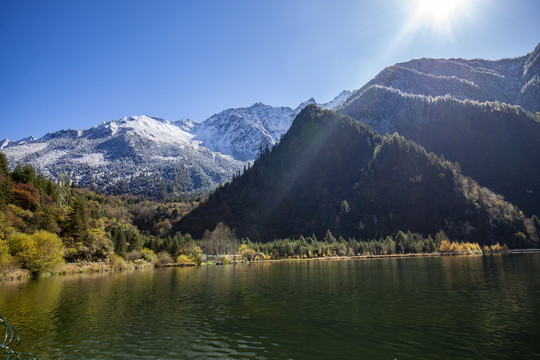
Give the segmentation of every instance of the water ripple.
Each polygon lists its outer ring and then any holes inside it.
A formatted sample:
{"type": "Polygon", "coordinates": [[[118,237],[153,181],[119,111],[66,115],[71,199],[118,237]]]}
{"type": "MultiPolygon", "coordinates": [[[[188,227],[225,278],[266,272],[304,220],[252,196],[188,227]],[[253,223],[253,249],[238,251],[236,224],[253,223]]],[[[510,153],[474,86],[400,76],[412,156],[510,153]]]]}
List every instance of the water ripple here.
{"type": "Polygon", "coordinates": [[[21,331],[24,349],[38,354],[44,359],[304,359],[359,358],[407,359],[422,358],[445,359],[449,358],[504,359],[537,357],[540,351],[536,336],[540,333],[540,302],[540,254],[530,255],[525,254],[506,257],[462,257],[329,262],[301,262],[181,269],[163,269],[71,278],[55,278],[16,284],[0,284],[0,308],[21,331]]]}

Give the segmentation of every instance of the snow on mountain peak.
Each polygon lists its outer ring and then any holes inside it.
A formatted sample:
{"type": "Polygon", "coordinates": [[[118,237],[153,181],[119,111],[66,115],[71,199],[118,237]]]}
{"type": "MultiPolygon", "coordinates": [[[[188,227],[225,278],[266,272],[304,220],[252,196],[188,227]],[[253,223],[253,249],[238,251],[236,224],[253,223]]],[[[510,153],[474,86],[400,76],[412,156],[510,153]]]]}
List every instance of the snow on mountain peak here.
{"type": "Polygon", "coordinates": [[[109,136],[135,136],[140,138],[164,143],[177,144],[191,144],[193,135],[177,126],[171,121],[159,118],[150,117],[146,115],[140,115],[138,116],[127,116],[115,121],[106,122],[87,131],[86,135],[91,137],[102,136],[108,133],[109,136]]]}
{"type": "MultiPolygon", "coordinates": [[[[218,151],[243,161],[254,160],[261,147],[274,146],[285,132],[287,132],[297,114],[309,104],[317,104],[315,98],[310,98],[294,109],[287,107],[275,107],[258,102],[249,107],[243,108],[228,109],[219,113],[200,123],[194,129],[195,139],[200,140],[203,145],[214,151],[218,151]]],[[[334,109],[352,94],[348,91],[344,91],[331,101],[325,104],[318,104],[328,109],[334,109]]]]}
{"type": "Polygon", "coordinates": [[[294,110],[296,114],[297,114],[307,106],[311,104],[317,104],[316,100],[312,97],[311,98],[303,102],[298,106],[294,110]]]}
{"type": "Polygon", "coordinates": [[[4,139],[0,142],[0,149],[4,149],[3,148],[8,146],[11,142],[11,141],[6,138],[4,139]]]}
{"type": "Polygon", "coordinates": [[[200,123],[194,121],[190,119],[182,119],[175,121],[173,124],[178,127],[184,131],[189,132],[187,133],[192,133],[193,129],[200,123]]]}
{"type": "Polygon", "coordinates": [[[78,184],[84,186],[94,186],[106,192],[117,193],[129,192],[133,194],[158,195],[161,183],[177,192],[186,193],[210,189],[228,180],[241,169],[243,163],[200,146],[200,141],[193,140],[194,134],[184,130],[171,121],[143,115],[124,117],[119,120],[106,122],[87,130],[64,130],[47,135],[37,141],[31,137],[14,143],[5,140],[1,145],[7,145],[2,150],[10,161],[11,167],[18,164],[30,163],[47,176],[56,177],[63,172],[72,171],[78,184]]]}
{"type": "Polygon", "coordinates": [[[261,146],[272,146],[278,141],[281,134],[288,130],[296,113],[288,107],[273,107],[259,102],[247,108],[228,109],[214,115],[197,125],[194,129],[195,139],[201,141],[203,145],[213,151],[217,151],[242,161],[253,160],[261,146]]]}
{"type": "Polygon", "coordinates": [[[429,58],[417,59],[393,65],[384,69],[348,99],[349,102],[360,95],[372,85],[378,85],[399,90],[406,93],[435,97],[449,94],[453,97],[460,100],[473,100],[481,102],[496,101],[518,105],[529,111],[535,112],[540,110],[538,99],[540,88],[540,43],[533,52],[524,56],[510,59],[493,60],[475,59],[471,60],[461,59],[433,59],[429,58]]]}
{"type": "MultiPolygon", "coordinates": [[[[30,163],[47,175],[54,177],[65,171],[72,171],[81,186],[95,186],[109,192],[130,192],[134,194],[147,194],[160,187],[155,185],[161,181],[184,192],[207,190],[228,180],[241,169],[244,161],[254,160],[261,147],[274,146],[289,128],[297,114],[307,105],[317,103],[312,97],[294,109],[287,107],[275,107],[258,102],[249,107],[227,109],[201,122],[185,119],[174,121],[142,115],[126,116],[117,120],[107,121],[87,130],[63,130],[48,134],[38,140],[32,137],[14,141],[5,140],[0,143],[0,148],[5,152],[13,166],[19,163],[30,163]]],[[[351,93],[343,92],[330,102],[318,105],[332,109],[341,103],[351,93]]]]}
{"type": "Polygon", "coordinates": [[[352,92],[347,90],[344,90],[332,100],[326,103],[321,105],[323,108],[333,110],[337,108],[343,103],[351,96],[352,92]]]}

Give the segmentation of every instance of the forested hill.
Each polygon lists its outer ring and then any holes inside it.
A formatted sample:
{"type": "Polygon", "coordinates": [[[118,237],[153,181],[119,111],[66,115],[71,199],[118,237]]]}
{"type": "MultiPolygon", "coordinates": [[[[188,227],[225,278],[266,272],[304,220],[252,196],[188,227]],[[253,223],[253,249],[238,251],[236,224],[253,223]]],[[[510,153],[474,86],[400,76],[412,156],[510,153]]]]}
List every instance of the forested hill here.
{"type": "Polygon", "coordinates": [[[494,102],[480,102],[467,100],[459,100],[449,95],[435,98],[427,96],[410,94],[383,86],[372,86],[344,106],[341,111],[383,133],[397,132],[401,135],[422,145],[429,151],[438,154],[443,154],[445,158],[459,163],[464,174],[473,178],[481,184],[502,195],[509,201],[515,204],[529,216],[540,213],[540,168],[537,163],[540,156],[540,113],[535,115],[517,106],[494,102]]]}
{"type": "Polygon", "coordinates": [[[430,153],[420,146],[397,135],[381,136],[366,126],[346,116],[310,105],[297,116],[289,131],[272,151],[264,151],[251,168],[230,183],[217,189],[209,199],[182,219],[175,229],[199,238],[206,229],[213,229],[219,221],[235,229],[239,236],[261,241],[315,234],[319,238],[329,229],[334,235],[364,239],[394,234],[400,230],[409,230],[426,235],[444,230],[450,238],[490,244],[498,241],[507,243],[511,247],[537,246],[537,218],[532,221],[500,196],[476,184],[474,180],[463,176],[457,166],[430,153]]]}
{"type": "Polygon", "coordinates": [[[432,152],[459,163],[464,175],[472,177],[482,185],[503,196],[530,216],[540,213],[540,167],[536,165],[540,154],[540,72],[540,43],[532,52],[523,56],[493,61],[480,59],[417,59],[387,67],[360,89],[355,91],[337,110],[366,124],[382,134],[391,134],[395,132],[425,147],[427,151],[432,152]]]}

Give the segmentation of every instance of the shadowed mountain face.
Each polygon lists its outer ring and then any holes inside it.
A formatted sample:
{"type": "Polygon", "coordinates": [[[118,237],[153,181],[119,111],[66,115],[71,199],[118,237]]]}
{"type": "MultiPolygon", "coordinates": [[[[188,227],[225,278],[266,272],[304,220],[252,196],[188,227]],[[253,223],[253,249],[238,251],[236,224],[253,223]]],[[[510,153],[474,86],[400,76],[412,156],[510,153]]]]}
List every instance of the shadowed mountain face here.
{"type": "Polygon", "coordinates": [[[428,235],[443,228],[452,238],[490,243],[503,238],[510,243],[517,230],[529,234],[529,239],[536,239],[535,227],[517,209],[492,192],[477,185],[472,179],[462,176],[454,164],[427,153],[422,147],[397,135],[383,137],[351,118],[310,105],[297,116],[288,132],[274,149],[263,154],[250,169],[231,183],[219,188],[206,202],[185,217],[176,229],[200,237],[206,229],[212,229],[221,221],[234,228],[240,236],[262,241],[313,234],[322,237],[328,228],[337,236],[365,238],[394,234],[399,230],[410,230],[428,235]]]}
{"type": "Polygon", "coordinates": [[[540,213],[540,167],[536,165],[540,152],[540,115],[531,113],[540,109],[540,44],[534,52],[523,57],[498,61],[453,59],[449,60],[419,59],[387,68],[339,107],[339,111],[364,123],[383,134],[395,132],[424,146],[428,151],[443,155],[447,159],[458,162],[464,174],[473,178],[481,184],[502,195],[530,215],[540,213]]]}

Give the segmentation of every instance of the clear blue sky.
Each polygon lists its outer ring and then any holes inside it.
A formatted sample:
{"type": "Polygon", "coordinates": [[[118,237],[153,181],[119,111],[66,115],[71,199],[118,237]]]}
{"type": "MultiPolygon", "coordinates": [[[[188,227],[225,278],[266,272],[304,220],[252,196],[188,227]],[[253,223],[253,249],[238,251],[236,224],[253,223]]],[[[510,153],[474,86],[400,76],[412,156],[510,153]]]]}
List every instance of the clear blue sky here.
{"type": "Polygon", "coordinates": [[[495,59],[520,56],[532,51],[540,40],[540,0],[467,0],[459,8],[451,10],[419,10],[421,0],[242,0],[170,0],[0,0],[0,138],[18,139],[32,135],[38,137],[64,128],[83,129],[128,115],[144,114],[173,120],[188,118],[200,121],[227,108],[248,106],[260,101],[269,105],[294,107],[311,96],[320,102],[329,101],[342,90],[358,89],[384,68],[395,63],[423,57],[447,58],[451,57],[495,59]]]}

